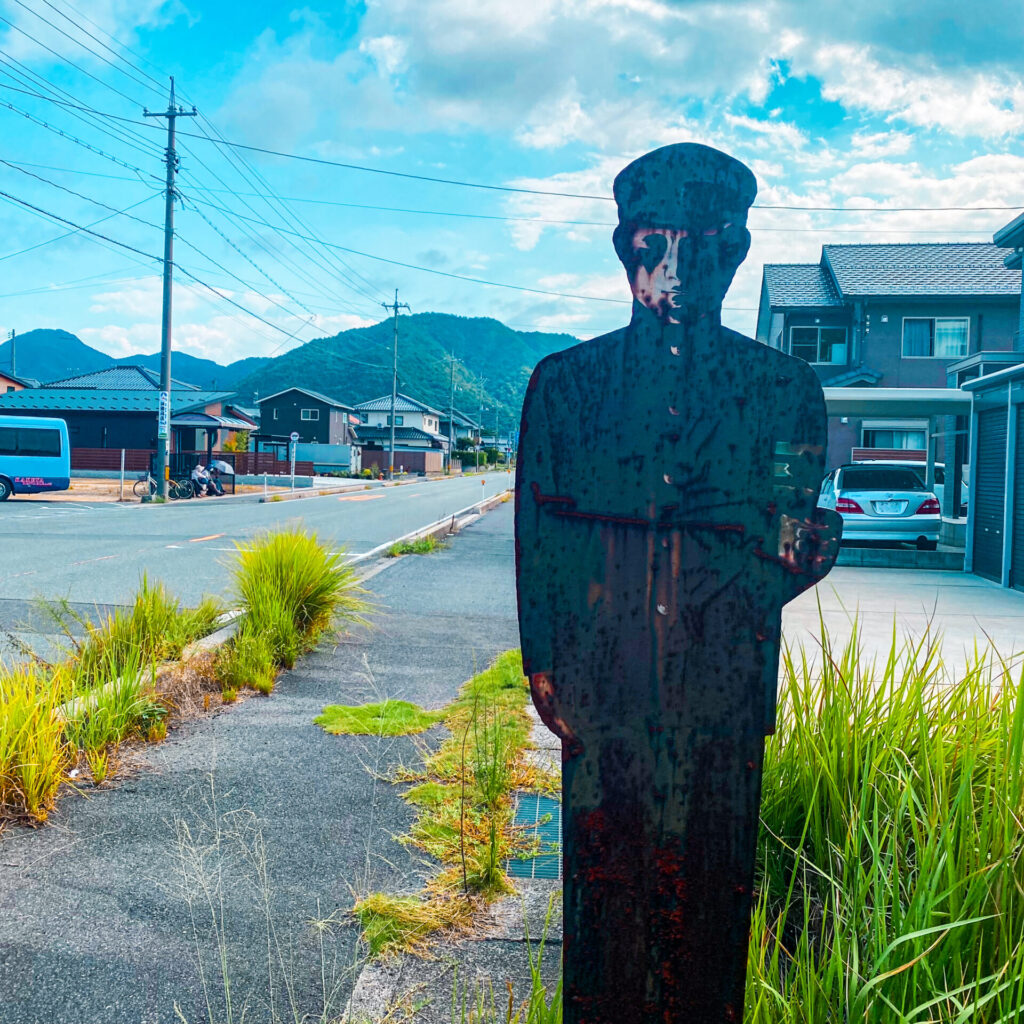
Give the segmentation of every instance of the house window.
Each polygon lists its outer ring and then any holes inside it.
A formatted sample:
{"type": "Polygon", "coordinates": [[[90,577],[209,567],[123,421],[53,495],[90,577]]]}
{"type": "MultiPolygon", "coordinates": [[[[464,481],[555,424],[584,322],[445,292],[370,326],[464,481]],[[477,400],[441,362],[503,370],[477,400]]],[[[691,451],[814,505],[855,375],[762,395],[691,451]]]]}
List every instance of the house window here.
{"type": "Polygon", "coordinates": [[[315,421],[319,420],[319,409],[301,409],[300,414],[300,419],[303,421],[315,421]]]}
{"type": "Polygon", "coordinates": [[[272,419],[277,421],[278,417],[278,411],[275,407],[272,412],[272,419]]]}
{"type": "Polygon", "coordinates": [[[809,363],[830,364],[845,364],[847,360],[847,333],[844,327],[801,326],[791,328],[791,354],[804,359],[809,363]]]}
{"type": "Polygon", "coordinates": [[[903,340],[902,355],[908,358],[940,358],[951,359],[966,356],[968,352],[969,320],[965,318],[903,318],[903,340]]]}
{"type": "MultiPolygon", "coordinates": [[[[395,425],[400,426],[404,425],[404,415],[396,414],[395,419],[395,425]]],[[[390,426],[391,422],[391,418],[389,414],[386,418],[386,425],[390,426]]]]}
{"type": "Polygon", "coordinates": [[[923,421],[865,421],[862,425],[862,448],[925,451],[927,444],[927,423],[923,421]]]}
{"type": "Polygon", "coordinates": [[[361,412],[359,415],[361,422],[365,424],[369,422],[369,414],[366,412],[361,412]]]}

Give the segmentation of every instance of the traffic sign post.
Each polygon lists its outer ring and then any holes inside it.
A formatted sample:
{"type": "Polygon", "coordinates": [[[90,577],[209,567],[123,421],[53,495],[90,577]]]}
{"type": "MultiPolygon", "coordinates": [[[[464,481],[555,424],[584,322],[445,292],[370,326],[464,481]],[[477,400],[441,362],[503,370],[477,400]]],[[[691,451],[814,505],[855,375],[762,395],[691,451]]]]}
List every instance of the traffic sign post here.
{"type": "Polygon", "coordinates": [[[295,469],[297,444],[301,436],[296,432],[292,432],[290,436],[290,460],[291,482],[291,489],[294,490],[295,480],[295,469]]]}

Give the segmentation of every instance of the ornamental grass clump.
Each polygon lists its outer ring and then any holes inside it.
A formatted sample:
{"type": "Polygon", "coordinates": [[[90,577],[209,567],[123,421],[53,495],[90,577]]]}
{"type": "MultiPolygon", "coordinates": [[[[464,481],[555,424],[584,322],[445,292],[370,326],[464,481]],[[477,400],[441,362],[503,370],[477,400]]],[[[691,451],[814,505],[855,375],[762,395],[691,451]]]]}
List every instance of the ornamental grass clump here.
{"type": "Polygon", "coordinates": [[[238,544],[233,569],[234,590],[245,612],[235,637],[217,661],[225,692],[247,687],[269,694],[279,667],[292,668],[299,654],[312,648],[324,633],[342,621],[352,623],[363,622],[368,606],[353,569],[344,561],[343,553],[329,550],[316,536],[296,528],[262,535],[248,544],[238,544]]]}
{"type": "Polygon", "coordinates": [[[843,649],[833,650],[822,625],[822,652],[813,662],[802,652],[784,654],[778,732],[768,741],[763,781],[758,890],[752,923],[745,1021],[749,1024],[860,1022],[995,1024],[1024,1018],[1024,672],[987,651],[975,651],[961,675],[951,681],[935,635],[901,645],[894,636],[885,664],[866,664],[856,635],[843,649]]]}
{"type": "Polygon", "coordinates": [[[51,675],[38,666],[28,665],[0,674],[0,818],[26,819],[37,822],[45,821],[54,804],[57,791],[71,762],[72,750],[65,737],[58,709],[64,693],[51,675]]]}
{"type": "Polygon", "coordinates": [[[65,600],[42,603],[41,608],[63,635],[64,652],[79,681],[78,685],[98,685],[117,678],[133,664],[158,662],[179,659],[188,644],[213,631],[223,610],[217,599],[207,597],[194,609],[185,609],[167,590],[163,583],[152,584],[144,574],[137,592],[128,610],[117,608],[96,622],[76,610],[65,600]]]}

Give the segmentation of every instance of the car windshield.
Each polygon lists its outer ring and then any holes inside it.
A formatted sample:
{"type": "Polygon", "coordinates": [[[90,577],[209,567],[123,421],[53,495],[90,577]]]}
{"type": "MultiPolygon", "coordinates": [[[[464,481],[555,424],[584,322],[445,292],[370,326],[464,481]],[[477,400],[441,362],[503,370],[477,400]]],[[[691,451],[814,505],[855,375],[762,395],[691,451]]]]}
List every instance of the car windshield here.
{"type": "Polygon", "coordinates": [[[897,467],[852,467],[843,471],[841,486],[842,490],[867,491],[913,491],[918,492],[927,490],[923,482],[914,469],[897,467]]]}

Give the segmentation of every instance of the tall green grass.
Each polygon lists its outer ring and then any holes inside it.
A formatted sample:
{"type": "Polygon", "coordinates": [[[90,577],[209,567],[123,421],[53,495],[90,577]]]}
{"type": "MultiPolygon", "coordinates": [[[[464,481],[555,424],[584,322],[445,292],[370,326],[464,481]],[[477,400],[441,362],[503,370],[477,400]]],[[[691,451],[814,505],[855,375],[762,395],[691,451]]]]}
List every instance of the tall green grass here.
{"type": "Polygon", "coordinates": [[[167,590],[163,583],[152,583],[143,575],[137,592],[128,610],[118,608],[96,622],[72,608],[68,601],[42,602],[41,607],[63,634],[68,667],[73,668],[81,686],[98,685],[117,678],[133,664],[159,662],[178,659],[188,644],[214,630],[224,607],[215,598],[206,597],[196,608],[186,609],[167,590]]]}
{"type": "Polygon", "coordinates": [[[225,690],[237,690],[246,686],[268,694],[272,688],[278,667],[292,668],[299,654],[313,647],[326,631],[341,622],[363,622],[368,606],[354,571],[339,552],[332,551],[311,534],[296,528],[262,535],[248,544],[239,544],[233,567],[234,591],[245,612],[234,641],[222,652],[218,667],[225,690]]]}
{"type": "Polygon", "coordinates": [[[0,817],[26,818],[40,822],[45,821],[54,804],[57,791],[71,760],[72,752],[56,709],[66,693],[43,668],[29,665],[0,675],[0,817]]]}
{"type": "Polygon", "coordinates": [[[856,636],[841,649],[833,650],[822,625],[822,655],[812,663],[803,652],[785,654],[779,728],[766,750],[759,849],[759,891],[752,924],[745,1020],[752,1024],[859,1022],[995,1024],[1024,1018],[1024,675],[987,651],[976,651],[959,677],[950,682],[938,639],[930,634],[913,644],[894,641],[884,663],[866,664],[856,636]]]}
{"type": "Polygon", "coordinates": [[[51,663],[38,658],[13,669],[0,669],[0,818],[44,821],[54,805],[58,791],[78,757],[83,758],[95,783],[102,783],[113,769],[117,746],[132,735],[156,741],[166,733],[167,704],[154,693],[155,668],[161,662],[179,657],[188,643],[213,630],[220,611],[219,603],[207,598],[196,609],[185,609],[159,584],[151,585],[145,577],[129,609],[119,609],[95,622],[74,610],[67,601],[42,603],[41,607],[64,636],[62,660],[51,663]]]}

